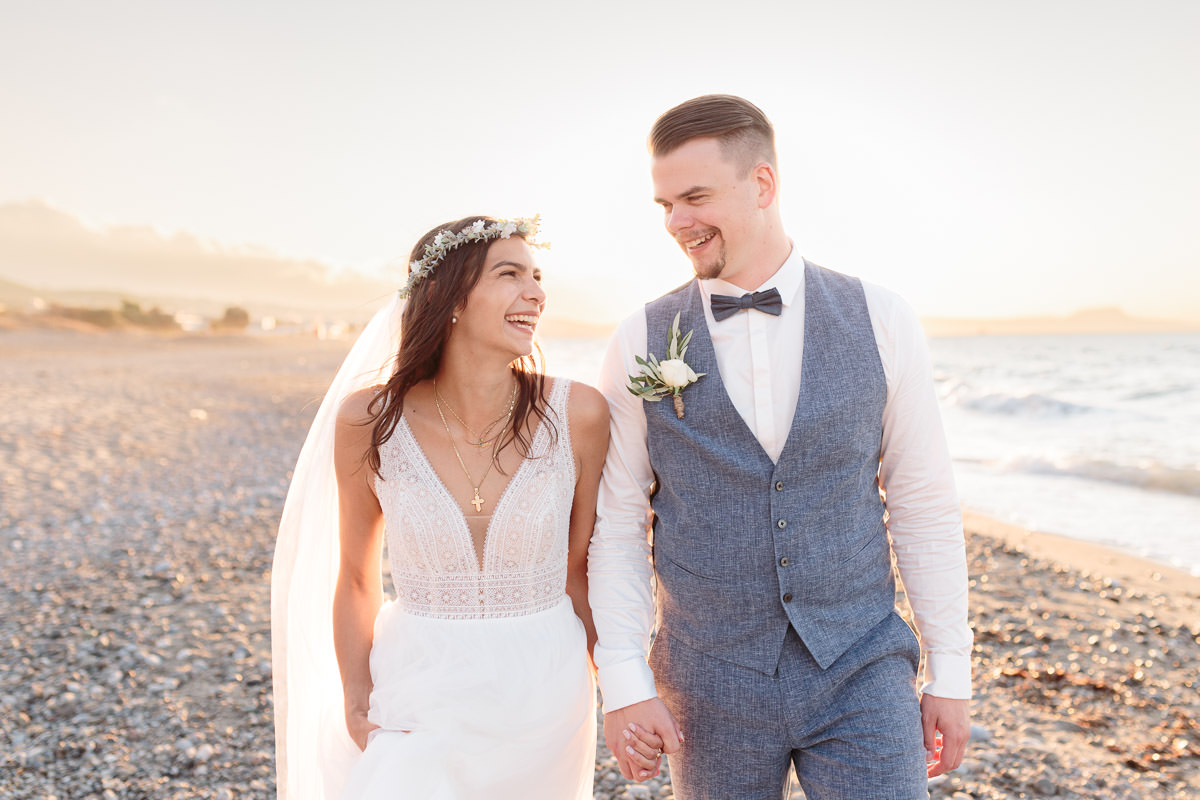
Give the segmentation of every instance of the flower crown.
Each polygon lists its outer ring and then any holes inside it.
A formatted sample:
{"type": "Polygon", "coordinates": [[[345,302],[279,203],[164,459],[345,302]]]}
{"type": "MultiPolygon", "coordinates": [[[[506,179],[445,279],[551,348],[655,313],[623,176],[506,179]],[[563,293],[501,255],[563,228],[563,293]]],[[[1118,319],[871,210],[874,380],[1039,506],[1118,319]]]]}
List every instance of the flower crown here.
{"type": "Polygon", "coordinates": [[[540,214],[530,218],[502,219],[489,222],[479,219],[458,233],[446,228],[437,232],[432,242],[425,245],[422,258],[410,262],[408,280],[398,291],[399,298],[407,298],[415,285],[428,276],[447,254],[465,244],[487,241],[495,238],[506,239],[517,233],[531,246],[548,248],[548,244],[532,241],[539,228],[540,214]]]}

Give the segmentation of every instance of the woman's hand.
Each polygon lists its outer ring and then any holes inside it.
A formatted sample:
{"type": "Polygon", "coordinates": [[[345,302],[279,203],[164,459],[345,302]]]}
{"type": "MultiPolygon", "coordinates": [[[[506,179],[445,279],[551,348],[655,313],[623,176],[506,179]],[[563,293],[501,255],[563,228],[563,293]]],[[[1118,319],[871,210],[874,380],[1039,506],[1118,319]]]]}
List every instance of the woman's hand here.
{"type": "Polygon", "coordinates": [[[664,743],[663,739],[652,732],[631,722],[622,732],[628,761],[635,780],[644,780],[659,775],[664,743]]]}
{"type": "Polygon", "coordinates": [[[370,732],[380,727],[370,722],[365,711],[347,710],[346,715],[346,727],[351,738],[360,750],[365,750],[370,732]]]}

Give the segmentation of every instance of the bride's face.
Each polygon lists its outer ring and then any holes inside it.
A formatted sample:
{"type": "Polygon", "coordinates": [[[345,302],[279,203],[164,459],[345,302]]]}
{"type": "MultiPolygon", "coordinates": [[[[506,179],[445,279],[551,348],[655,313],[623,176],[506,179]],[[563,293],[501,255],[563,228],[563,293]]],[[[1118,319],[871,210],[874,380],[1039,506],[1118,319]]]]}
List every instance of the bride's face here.
{"type": "Polygon", "coordinates": [[[534,333],[547,298],[541,286],[541,271],[528,244],[519,237],[495,240],[491,243],[478,281],[456,313],[459,322],[453,326],[451,335],[461,336],[473,352],[493,350],[505,353],[510,360],[530,354],[533,350],[534,333]]]}

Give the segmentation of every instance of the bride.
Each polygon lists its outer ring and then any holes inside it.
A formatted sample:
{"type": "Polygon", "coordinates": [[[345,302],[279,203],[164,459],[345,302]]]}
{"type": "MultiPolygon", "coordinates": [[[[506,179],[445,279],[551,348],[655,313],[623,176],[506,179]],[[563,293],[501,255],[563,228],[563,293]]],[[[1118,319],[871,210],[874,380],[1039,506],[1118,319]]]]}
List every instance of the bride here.
{"type": "MultiPolygon", "coordinates": [[[[591,798],[596,745],[594,686],[588,657],[595,638],[587,596],[587,550],[593,527],[599,479],[608,443],[608,410],[602,395],[588,386],[542,375],[536,368],[534,333],[546,299],[532,248],[537,221],[469,217],[428,232],[413,249],[408,283],[365,330],[330,388],[302,451],[282,519],[271,583],[279,797],[294,800],[326,798],[540,798],[564,800],[591,798]],[[396,600],[384,602],[380,576],[385,543],[396,600]]],[[[635,740],[647,766],[658,753],[635,740]]]]}

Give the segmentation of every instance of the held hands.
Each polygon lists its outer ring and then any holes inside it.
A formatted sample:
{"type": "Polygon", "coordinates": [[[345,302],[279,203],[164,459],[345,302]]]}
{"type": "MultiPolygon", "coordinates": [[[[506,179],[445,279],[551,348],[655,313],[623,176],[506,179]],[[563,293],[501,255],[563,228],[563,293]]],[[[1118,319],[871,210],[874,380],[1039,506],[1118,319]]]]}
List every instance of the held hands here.
{"type": "Polygon", "coordinates": [[[673,717],[659,698],[656,697],[608,712],[604,717],[604,728],[606,744],[616,758],[622,774],[625,778],[640,781],[656,776],[661,766],[661,755],[677,752],[684,740],[683,733],[676,724],[673,717]]]}
{"type": "Polygon", "coordinates": [[[949,772],[960,765],[970,736],[970,713],[968,700],[942,698],[926,694],[920,700],[924,741],[927,758],[927,775],[933,777],[949,772]]]}

